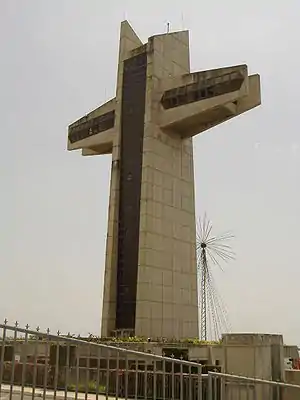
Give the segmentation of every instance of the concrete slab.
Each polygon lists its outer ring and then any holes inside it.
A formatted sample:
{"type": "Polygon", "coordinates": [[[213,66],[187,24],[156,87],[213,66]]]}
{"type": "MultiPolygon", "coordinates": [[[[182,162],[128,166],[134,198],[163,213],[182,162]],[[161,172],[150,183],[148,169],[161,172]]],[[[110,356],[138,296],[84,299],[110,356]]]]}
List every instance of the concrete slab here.
{"type": "MultiPolygon", "coordinates": [[[[69,399],[67,400],[75,399],[75,392],[67,392],[67,396],[65,397],[65,391],[57,391],[56,394],[56,400],[69,399]]],[[[0,400],[10,400],[10,385],[1,385],[1,389],[0,400]]],[[[22,387],[14,385],[12,389],[12,400],[17,400],[21,399],[22,387]]],[[[28,387],[24,387],[24,392],[23,399],[26,400],[32,399],[32,388],[28,387]]],[[[39,388],[35,388],[34,399],[39,399],[43,398],[44,390],[39,388]]],[[[46,390],[46,399],[54,399],[54,390],[46,390]]],[[[98,400],[102,400],[106,399],[111,400],[115,399],[115,397],[111,397],[105,398],[107,396],[98,394],[98,400]]],[[[88,394],[87,400],[96,400],[97,398],[96,394],[88,394]]],[[[78,393],[77,400],[81,400],[85,399],[85,393],[78,393]]]]}

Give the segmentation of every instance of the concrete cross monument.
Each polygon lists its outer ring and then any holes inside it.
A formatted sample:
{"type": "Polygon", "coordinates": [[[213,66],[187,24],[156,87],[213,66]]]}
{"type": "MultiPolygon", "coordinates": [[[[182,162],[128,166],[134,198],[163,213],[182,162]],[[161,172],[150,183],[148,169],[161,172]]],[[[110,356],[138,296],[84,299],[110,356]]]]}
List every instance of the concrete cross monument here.
{"type": "Polygon", "coordinates": [[[152,36],[144,45],[126,21],[121,23],[116,97],[69,126],[68,139],[68,150],[82,149],[82,154],[86,156],[112,154],[111,177],[102,317],[102,337],[114,334],[174,338],[198,337],[198,308],[193,155],[192,137],[260,105],[260,80],[258,75],[248,76],[247,66],[243,65],[190,73],[189,42],[189,31],[174,32],[152,36]]]}

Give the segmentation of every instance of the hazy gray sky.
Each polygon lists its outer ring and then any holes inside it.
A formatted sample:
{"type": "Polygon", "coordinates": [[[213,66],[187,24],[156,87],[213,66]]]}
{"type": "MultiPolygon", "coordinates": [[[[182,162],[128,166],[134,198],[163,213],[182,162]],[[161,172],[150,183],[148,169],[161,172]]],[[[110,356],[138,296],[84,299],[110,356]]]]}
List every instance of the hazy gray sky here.
{"type": "Polygon", "coordinates": [[[18,320],[23,324],[74,332],[99,333],[109,186],[110,156],[82,158],[78,152],[68,153],[66,149],[67,125],[114,95],[115,88],[119,27],[121,20],[127,18],[145,42],[150,35],[164,32],[168,20],[173,30],[188,28],[191,33],[191,61],[193,71],[247,62],[251,73],[261,73],[263,106],[194,139],[197,216],[207,212],[214,225],[216,234],[230,229],[236,236],[234,243],[237,259],[215,275],[219,291],[227,305],[233,331],[283,333],[287,343],[300,343],[300,262],[300,144],[299,131],[300,55],[300,0],[277,1],[265,0],[240,1],[236,0],[200,2],[196,0],[133,1],[125,0],[0,0],[0,85],[1,145],[0,170],[1,184],[0,319],[18,320]]]}

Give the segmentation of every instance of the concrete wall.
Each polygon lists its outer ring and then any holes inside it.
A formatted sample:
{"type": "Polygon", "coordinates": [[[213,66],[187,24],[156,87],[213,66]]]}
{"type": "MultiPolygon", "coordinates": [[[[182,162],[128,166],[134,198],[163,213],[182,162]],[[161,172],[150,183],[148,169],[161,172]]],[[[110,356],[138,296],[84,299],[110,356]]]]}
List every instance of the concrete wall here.
{"type": "Polygon", "coordinates": [[[238,334],[228,334],[223,335],[224,359],[224,372],[233,374],[237,374],[250,377],[254,377],[269,380],[275,378],[274,374],[277,374],[277,379],[284,380],[284,369],[283,371],[284,362],[283,339],[281,335],[238,334]]]}
{"type": "MultiPolygon", "coordinates": [[[[285,375],[286,383],[292,384],[300,386],[300,370],[287,370],[286,372],[285,370],[285,375]]],[[[299,400],[300,398],[300,389],[293,389],[289,388],[291,389],[285,389],[284,392],[283,400],[299,400]]]]}
{"type": "MultiPolygon", "coordinates": [[[[281,335],[240,334],[227,334],[223,335],[224,365],[224,372],[230,374],[263,379],[265,380],[284,381],[285,376],[284,371],[284,358],[283,339],[281,335]]],[[[272,396],[272,388],[266,385],[256,385],[256,400],[263,400],[272,396]]],[[[233,385],[227,389],[233,400],[237,399],[236,387],[233,385]]]]}
{"type": "MultiPolygon", "coordinates": [[[[298,385],[300,386],[300,370],[289,370],[285,371],[285,377],[286,383],[288,383],[298,385]]],[[[300,392],[299,394],[299,400],[300,398],[300,392]]]]}
{"type": "MultiPolygon", "coordinates": [[[[24,362],[26,361],[28,357],[34,357],[35,353],[38,357],[43,358],[48,357],[49,353],[49,349],[50,347],[49,343],[41,342],[29,341],[26,343],[22,341],[18,341],[14,343],[11,343],[11,346],[13,346],[13,353],[17,358],[19,357],[20,362],[24,362]]],[[[9,347],[10,345],[8,342],[7,346],[9,347]]],[[[0,345],[0,349],[1,351],[1,347],[0,345]]]]}
{"type": "Polygon", "coordinates": [[[298,347],[297,346],[285,345],[284,346],[284,357],[287,358],[298,359],[299,357],[298,347]]]}

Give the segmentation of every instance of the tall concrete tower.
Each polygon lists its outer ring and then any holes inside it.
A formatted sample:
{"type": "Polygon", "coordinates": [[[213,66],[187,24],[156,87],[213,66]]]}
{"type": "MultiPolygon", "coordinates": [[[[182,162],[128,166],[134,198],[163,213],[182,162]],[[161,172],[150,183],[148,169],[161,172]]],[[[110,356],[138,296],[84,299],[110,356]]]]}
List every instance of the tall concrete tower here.
{"type": "Polygon", "coordinates": [[[84,156],[112,154],[111,178],[102,319],[102,336],[110,336],[114,333],[151,337],[198,337],[198,311],[193,153],[192,137],[253,108],[260,104],[260,81],[258,75],[248,76],[247,66],[243,65],[190,73],[189,32],[184,31],[151,36],[144,45],[126,21],[121,23],[116,97],[69,126],[68,150],[81,149],[84,156]]]}

